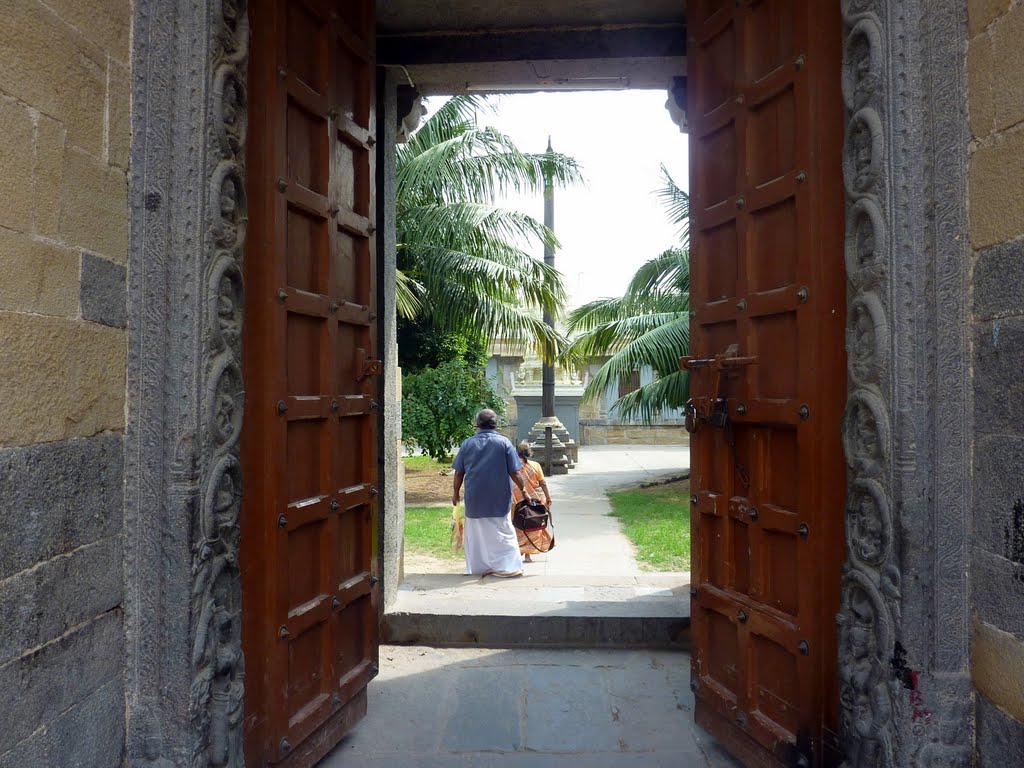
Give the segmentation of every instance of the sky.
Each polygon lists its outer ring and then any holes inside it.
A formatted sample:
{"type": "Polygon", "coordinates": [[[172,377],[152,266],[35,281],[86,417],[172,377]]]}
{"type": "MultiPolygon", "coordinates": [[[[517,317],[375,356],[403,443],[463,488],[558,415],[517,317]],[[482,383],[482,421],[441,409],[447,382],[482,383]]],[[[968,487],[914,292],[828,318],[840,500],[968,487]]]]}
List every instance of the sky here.
{"type": "MultiPolygon", "coordinates": [[[[543,152],[550,134],[555,151],[574,157],[581,167],[586,185],[555,191],[555,232],[563,247],[556,255],[556,267],[564,273],[571,308],[600,297],[620,296],[637,267],[676,243],[675,231],[654,192],[662,186],[659,164],[664,163],[679,186],[688,190],[687,142],[665,109],[666,91],[635,91],[545,92],[497,97],[496,114],[482,113],[479,120],[504,132],[524,151],[543,152]]],[[[535,199],[510,198],[501,203],[543,220],[543,201],[539,193],[535,199]]],[[[445,99],[428,99],[427,109],[432,113],[445,99]]]]}

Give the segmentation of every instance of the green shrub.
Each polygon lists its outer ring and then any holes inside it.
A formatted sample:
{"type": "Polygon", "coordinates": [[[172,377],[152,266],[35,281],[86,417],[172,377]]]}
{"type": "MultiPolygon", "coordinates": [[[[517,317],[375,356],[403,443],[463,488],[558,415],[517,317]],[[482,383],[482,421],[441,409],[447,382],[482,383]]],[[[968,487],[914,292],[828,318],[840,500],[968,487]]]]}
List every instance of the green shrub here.
{"type": "Polygon", "coordinates": [[[443,363],[435,368],[425,367],[421,372],[403,376],[402,427],[403,439],[407,444],[418,447],[429,456],[439,461],[445,461],[462,441],[474,434],[473,418],[482,408],[491,408],[501,416],[505,411],[505,403],[487,379],[482,369],[469,367],[462,359],[443,363]]]}

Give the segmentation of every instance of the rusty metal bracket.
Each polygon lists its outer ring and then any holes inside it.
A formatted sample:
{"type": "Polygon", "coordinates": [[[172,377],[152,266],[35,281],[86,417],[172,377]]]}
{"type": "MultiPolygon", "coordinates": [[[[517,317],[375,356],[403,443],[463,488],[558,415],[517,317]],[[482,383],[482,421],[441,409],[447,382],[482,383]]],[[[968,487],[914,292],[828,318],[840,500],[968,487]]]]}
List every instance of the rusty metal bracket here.
{"type": "Polygon", "coordinates": [[[365,350],[359,347],[356,351],[357,363],[356,367],[357,381],[362,381],[371,376],[383,375],[384,365],[382,360],[378,359],[370,359],[365,350]]]}
{"type": "Polygon", "coordinates": [[[725,404],[721,394],[721,382],[723,374],[733,376],[738,369],[758,363],[758,356],[738,356],[738,344],[732,344],[722,353],[710,358],[699,358],[691,356],[680,358],[679,364],[680,369],[694,373],[702,369],[710,371],[713,377],[712,381],[713,385],[708,391],[708,395],[693,397],[687,402],[686,427],[688,431],[695,432],[702,422],[713,422],[717,412],[724,412],[725,404]]]}

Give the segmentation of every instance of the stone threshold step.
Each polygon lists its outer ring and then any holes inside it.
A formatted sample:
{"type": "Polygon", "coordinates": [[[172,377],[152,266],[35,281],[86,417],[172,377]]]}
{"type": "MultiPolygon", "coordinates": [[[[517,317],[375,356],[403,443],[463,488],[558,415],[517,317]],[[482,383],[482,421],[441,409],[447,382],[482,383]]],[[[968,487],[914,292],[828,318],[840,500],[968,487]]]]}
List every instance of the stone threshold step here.
{"type": "Polygon", "coordinates": [[[687,603],[686,615],[644,616],[586,615],[571,607],[567,611],[533,615],[416,613],[396,611],[384,614],[381,624],[381,643],[400,645],[423,645],[437,647],[459,647],[474,646],[496,648],[521,647],[598,648],[656,648],[688,650],[690,621],[687,603]]]}
{"type": "Polygon", "coordinates": [[[490,576],[479,576],[456,574],[406,574],[398,590],[409,591],[462,588],[494,588],[513,589],[547,587],[647,587],[665,589],[688,589],[690,582],[690,572],[671,573],[645,572],[630,574],[594,574],[590,573],[572,574],[561,573],[548,575],[530,572],[530,564],[526,564],[527,570],[522,577],[507,579],[490,576]]]}

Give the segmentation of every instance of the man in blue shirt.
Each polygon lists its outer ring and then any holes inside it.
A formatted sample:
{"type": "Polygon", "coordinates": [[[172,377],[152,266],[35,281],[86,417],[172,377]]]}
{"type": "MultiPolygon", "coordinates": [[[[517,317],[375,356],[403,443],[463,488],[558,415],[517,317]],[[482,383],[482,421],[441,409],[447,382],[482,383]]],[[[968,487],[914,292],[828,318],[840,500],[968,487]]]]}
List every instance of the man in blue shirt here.
{"type": "Polygon", "coordinates": [[[523,574],[517,536],[509,515],[512,497],[510,478],[525,493],[524,480],[521,475],[522,464],[512,443],[496,431],[498,415],[492,410],[486,409],[479,412],[476,418],[477,434],[463,442],[455,459],[453,505],[459,505],[461,490],[465,484],[465,516],[464,547],[466,559],[466,573],[479,575],[516,576],[523,574]]]}

